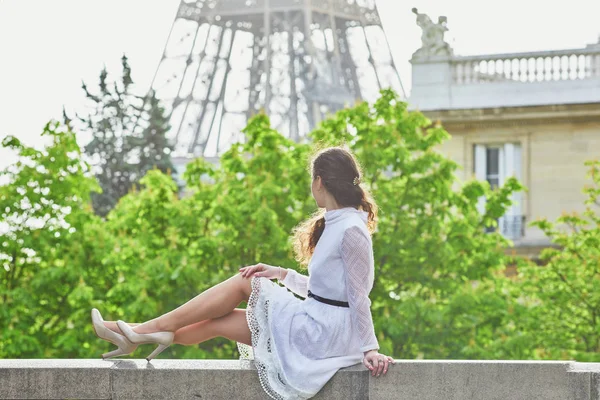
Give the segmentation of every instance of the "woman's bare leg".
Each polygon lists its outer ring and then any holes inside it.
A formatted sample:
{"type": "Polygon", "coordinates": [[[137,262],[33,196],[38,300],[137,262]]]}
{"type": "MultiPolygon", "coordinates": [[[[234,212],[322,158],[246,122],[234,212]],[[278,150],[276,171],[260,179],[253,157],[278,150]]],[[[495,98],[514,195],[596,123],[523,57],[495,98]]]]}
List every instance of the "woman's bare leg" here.
{"type": "Polygon", "coordinates": [[[246,320],[246,309],[236,308],[233,311],[221,317],[206,320],[189,325],[179,329],[175,333],[174,343],[185,345],[191,345],[204,342],[215,337],[224,337],[231,340],[249,345],[251,345],[251,333],[246,320]]]}
{"type": "Polygon", "coordinates": [[[135,327],[134,331],[138,333],[150,333],[160,331],[169,331],[174,332],[181,328],[206,320],[219,318],[230,313],[243,301],[248,300],[251,292],[251,277],[245,278],[240,274],[236,274],[230,278],[208,289],[177,308],[152,320],[143,323],[135,327]]]}

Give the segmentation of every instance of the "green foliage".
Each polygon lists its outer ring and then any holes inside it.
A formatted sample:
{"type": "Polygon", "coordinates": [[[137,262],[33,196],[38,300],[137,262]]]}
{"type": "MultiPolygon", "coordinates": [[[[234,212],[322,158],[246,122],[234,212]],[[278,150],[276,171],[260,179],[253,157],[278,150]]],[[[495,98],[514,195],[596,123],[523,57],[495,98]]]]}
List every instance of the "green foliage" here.
{"type": "Polygon", "coordinates": [[[523,187],[514,179],[509,179],[500,190],[491,191],[487,182],[470,181],[455,190],[457,164],[440,154],[436,147],[450,138],[447,132],[418,112],[410,112],[392,91],[385,91],[372,108],[366,102],[340,112],[312,133],[315,139],[331,145],[347,143],[359,159],[364,169],[364,181],[369,185],[380,208],[380,219],[377,231],[373,238],[377,279],[372,294],[374,316],[384,351],[400,357],[453,358],[463,357],[468,352],[472,358],[480,355],[475,349],[480,346],[478,331],[496,330],[498,318],[491,318],[503,304],[502,297],[488,280],[503,280],[499,273],[505,266],[503,247],[509,243],[499,233],[485,234],[484,228],[495,223],[510,204],[510,194],[523,187]],[[483,195],[487,198],[486,212],[482,216],[477,207],[478,198],[483,195]]]}
{"type": "Polygon", "coordinates": [[[559,248],[550,248],[542,251],[543,268],[533,264],[523,263],[521,269],[521,301],[531,305],[526,319],[520,321],[522,331],[535,332],[531,337],[531,345],[536,349],[535,356],[541,358],[567,358],[582,361],[600,361],[600,215],[597,210],[600,205],[600,161],[591,161],[586,163],[589,168],[592,185],[583,189],[586,195],[585,210],[581,213],[564,213],[554,224],[546,219],[540,219],[533,224],[542,230],[559,248]]]}
{"type": "MultiPolygon", "coordinates": [[[[9,255],[23,252],[22,260],[28,254],[25,246],[34,247],[37,257],[25,274],[14,279],[12,269],[3,278],[3,295],[2,319],[3,333],[0,357],[96,357],[113,346],[95,338],[89,322],[90,307],[99,307],[106,319],[145,320],[176,307],[195,295],[235,274],[240,266],[266,260],[287,266],[293,258],[288,236],[293,226],[315,206],[310,194],[310,178],[306,171],[306,161],[309,147],[292,142],[271,129],[266,116],[258,116],[246,127],[247,143],[233,146],[222,158],[219,169],[198,158],[186,170],[188,195],[180,199],[177,194],[178,189],[171,177],[153,169],[140,181],[142,189],[135,189],[122,198],[106,219],[97,218],[83,200],[90,192],[94,182],[84,168],[72,132],[55,133],[55,144],[46,150],[50,156],[42,159],[35,150],[21,146],[21,156],[36,154],[29,169],[13,170],[11,183],[2,188],[2,206],[16,207],[22,201],[15,196],[43,165],[53,163],[52,175],[34,178],[51,186],[57,207],[71,207],[67,218],[73,233],[57,237],[46,225],[38,230],[37,236],[23,233],[33,244],[19,242],[17,236],[7,245],[3,260],[20,264],[9,255]],[[68,178],[62,179],[62,164],[51,156],[62,151],[65,164],[70,159],[65,153],[73,152],[77,157],[66,166],[80,165],[81,170],[70,168],[68,178]]],[[[224,339],[216,339],[197,347],[172,346],[166,353],[165,357],[197,357],[230,358],[236,356],[236,344],[224,339]]],[[[24,221],[31,217],[27,209],[15,210],[15,220],[24,221]]],[[[20,146],[16,139],[7,138],[6,145],[20,146]]],[[[140,349],[138,356],[148,349],[140,349]]]]}
{"type": "Polygon", "coordinates": [[[70,356],[79,354],[78,343],[86,341],[85,331],[74,329],[77,323],[81,327],[82,310],[90,304],[91,294],[85,280],[96,273],[89,267],[102,248],[92,246],[86,231],[96,218],[89,211],[88,201],[91,192],[98,189],[94,179],[89,177],[88,167],[81,159],[80,151],[73,133],[60,129],[57,123],[49,123],[42,134],[52,138],[52,144],[42,152],[25,146],[13,137],[5,137],[3,145],[16,151],[20,156],[19,161],[1,174],[9,183],[0,187],[0,202],[2,235],[0,253],[0,328],[0,357],[42,357],[54,355],[70,356]]]}
{"type": "MultiPolygon", "coordinates": [[[[100,72],[98,93],[91,93],[85,83],[82,87],[88,99],[93,105],[94,113],[79,119],[83,124],[82,130],[91,134],[92,139],[85,147],[85,153],[91,158],[96,176],[103,191],[92,196],[94,210],[98,215],[105,216],[115,205],[147,171],[156,168],[169,173],[174,170],[170,157],[171,148],[165,135],[169,129],[168,119],[163,108],[153,91],[143,98],[131,93],[132,77],[127,58],[122,56],[122,80],[111,85],[107,80],[108,76],[106,69],[100,72]]],[[[70,120],[63,110],[65,122],[70,125],[70,120]]]]}
{"type": "MultiPolygon", "coordinates": [[[[21,161],[4,172],[9,184],[0,187],[1,239],[0,268],[0,357],[96,357],[113,346],[94,337],[89,318],[90,307],[98,307],[106,319],[139,322],[176,307],[202,291],[237,273],[237,267],[262,262],[294,268],[290,235],[292,228],[317,209],[310,192],[309,157],[314,147],[290,141],[271,128],[267,116],[257,114],[245,129],[246,141],[232,146],[221,158],[218,167],[198,158],[189,164],[185,173],[187,195],[180,198],[174,181],[158,169],[150,170],[116,205],[104,219],[94,215],[88,196],[99,188],[82,159],[73,133],[50,123],[44,134],[52,135],[54,143],[42,152],[22,145],[13,137],[3,141],[21,154],[21,161]]],[[[564,251],[550,250],[545,253],[546,266],[540,267],[504,256],[504,248],[510,243],[498,233],[484,233],[509,206],[512,192],[523,189],[514,178],[494,191],[483,181],[456,182],[456,164],[439,153],[439,145],[449,138],[448,133],[418,112],[410,112],[394,93],[386,90],[374,105],[363,103],[335,114],[311,134],[319,146],[346,143],[357,156],[364,170],[363,182],[372,192],[380,208],[379,226],[373,237],[376,262],[376,282],[371,296],[373,314],[382,351],[397,358],[560,358],[597,359],[598,266],[599,217],[590,209],[580,216],[564,215],[559,221],[577,228],[569,234],[545,220],[537,223],[564,251]],[[519,262],[519,276],[513,280],[503,276],[506,265],[519,262]],[[481,195],[487,198],[485,214],[478,212],[477,203],[481,195]]],[[[198,346],[171,346],[163,357],[234,358],[238,356],[233,341],[214,339],[198,346]]],[[[599,195],[597,187],[587,189],[590,208],[599,195]]],[[[598,186],[598,163],[589,164],[598,186]]],[[[141,357],[148,350],[142,347],[134,356],[141,357]]]]}
{"type": "MultiPolygon", "coordinates": [[[[188,194],[180,200],[177,196],[177,189],[171,179],[157,171],[152,171],[141,181],[145,189],[126,195],[108,216],[107,227],[114,235],[118,246],[104,262],[119,272],[121,283],[106,288],[106,298],[96,304],[102,310],[114,310],[116,316],[132,321],[148,319],[182,304],[197,294],[237,273],[238,267],[268,260],[273,263],[289,264],[292,258],[291,245],[288,241],[289,232],[315,203],[310,201],[310,181],[305,166],[307,146],[300,146],[272,130],[266,116],[256,116],[245,130],[248,140],[246,144],[235,145],[221,157],[220,167],[216,168],[202,159],[197,159],[188,165],[185,175],[188,194]]],[[[236,357],[235,343],[222,339],[215,339],[196,348],[175,346],[167,350],[165,357],[236,357]]]]}

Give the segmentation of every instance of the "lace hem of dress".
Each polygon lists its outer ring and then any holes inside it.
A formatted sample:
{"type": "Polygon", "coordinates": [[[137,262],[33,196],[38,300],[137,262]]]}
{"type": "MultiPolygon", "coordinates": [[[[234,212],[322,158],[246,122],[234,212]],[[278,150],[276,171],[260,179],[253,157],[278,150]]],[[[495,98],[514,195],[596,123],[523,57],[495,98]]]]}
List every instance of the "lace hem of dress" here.
{"type": "Polygon", "coordinates": [[[252,289],[250,297],[248,301],[246,316],[251,333],[252,347],[238,342],[238,349],[240,352],[240,359],[253,359],[257,369],[261,385],[266,393],[272,398],[277,400],[298,399],[308,399],[314,396],[314,394],[305,393],[289,386],[285,377],[282,372],[281,364],[274,345],[272,345],[270,334],[268,330],[269,322],[269,299],[265,296],[261,296],[261,281],[260,277],[252,277],[251,284],[252,289]]]}

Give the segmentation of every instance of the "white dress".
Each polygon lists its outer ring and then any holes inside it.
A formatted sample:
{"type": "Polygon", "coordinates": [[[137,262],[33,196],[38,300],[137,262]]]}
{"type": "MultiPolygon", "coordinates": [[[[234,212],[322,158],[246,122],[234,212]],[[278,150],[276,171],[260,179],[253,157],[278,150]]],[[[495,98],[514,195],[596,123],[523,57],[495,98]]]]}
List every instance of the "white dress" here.
{"type": "Polygon", "coordinates": [[[257,368],[261,384],[266,393],[273,399],[307,399],[313,397],[339,369],[362,362],[364,351],[379,348],[373,325],[370,308],[371,302],[368,296],[373,286],[374,274],[374,262],[371,237],[367,228],[367,212],[350,207],[346,207],[325,212],[325,227],[308,266],[309,276],[302,275],[291,269],[287,269],[287,275],[281,282],[285,288],[264,277],[252,277],[252,292],[248,302],[246,315],[252,338],[252,347],[237,342],[241,359],[253,359],[257,368]],[[323,303],[307,296],[309,288],[315,295],[330,299],[348,302],[350,307],[341,307],[323,303]],[[287,289],[304,298],[300,299],[287,289]]]}

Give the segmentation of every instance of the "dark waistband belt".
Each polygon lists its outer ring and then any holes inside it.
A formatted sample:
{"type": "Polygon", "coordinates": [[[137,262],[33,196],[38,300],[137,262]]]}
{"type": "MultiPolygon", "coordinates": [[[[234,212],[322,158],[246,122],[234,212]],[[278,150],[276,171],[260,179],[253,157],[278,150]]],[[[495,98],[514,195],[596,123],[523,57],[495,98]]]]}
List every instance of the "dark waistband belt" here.
{"type": "Polygon", "coordinates": [[[320,302],[331,305],[343,307],[349,307],[349,303],[335,300],[333,300],[321,297],[314,294],[309,290],[308,293],[308,297],[311,297],[320,302]]]}

